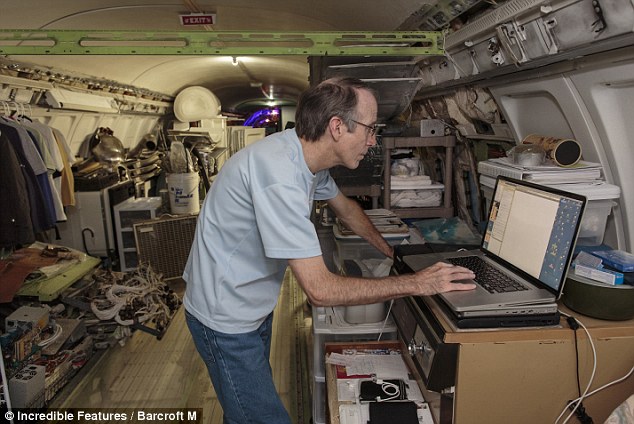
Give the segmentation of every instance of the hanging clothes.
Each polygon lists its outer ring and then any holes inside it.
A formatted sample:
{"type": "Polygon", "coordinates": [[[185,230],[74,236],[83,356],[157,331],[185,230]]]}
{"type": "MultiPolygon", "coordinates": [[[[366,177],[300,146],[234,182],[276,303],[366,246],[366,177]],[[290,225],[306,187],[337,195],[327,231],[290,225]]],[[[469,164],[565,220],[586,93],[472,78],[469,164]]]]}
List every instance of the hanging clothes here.
{"type": "Polygon", "coordinates": [[[54,228],[57,222],[67,220],[64,208],[75,204],[74,189],[74,179],[71,167],[72,163],[72,154],[69,146],[61,132],[27,116],[19,116],[15,118],[11,116],[0,116],[0,134],[2,134],[2,155],[0,159],[3,180],[0,197],[1,204],[12,205],[0,214],[0,230],[2,235],[0,239],[0,248],[13,248],[34,242],[38,234],[54,228]]]}
{"type": "Polygon", "coordinates": [[[31,216],[35,233],[39,233],[50,229],[54,227],[56,219],[52,197],[50,183],[48,179],[48,171],[37,148],[28,132],[18,123],[3,117],[0,121],[0,130],[4,132],[12,143],[15,150],[20,161],[24,177],[27,181],[28,193],[31,206],[31,216]]]}
{"type": "Polygon", "coordinates": [[[60,192],[63,206],[75,206],[74,185],[74,176],[71,167],[73,163],[72,159],[73,157],[70,147],[62,133],[57,129],[51,128],[59,149],[61,156],[62,156],[63,168],[61,172],[61,187],[60,192]]]}
{"type": "Polygon", "coordinates": [[[63,158],[52,130],[50,127],[37,121],[33,121],[28,118],[23,118],[19,121],[27,130],[37,144],[48,171],[48,177],[51,189],[51,197],[54,208],[56,222],[66,221],[67,219],[63,207],[61,192],[61,172],[64,168],[63,158]]]}
{"type": "Polygon", "coordinates": [[[28,194],[27,182],[24,178],[20,160],[11,142],[5,133],[0,127],[0,182],[0,205],[11,205],[11,207],[0,207],[0,248],[12,248],[16,245],[27,245],[33,243],[35,238],[31,217],[31,209],[28,194]]]}

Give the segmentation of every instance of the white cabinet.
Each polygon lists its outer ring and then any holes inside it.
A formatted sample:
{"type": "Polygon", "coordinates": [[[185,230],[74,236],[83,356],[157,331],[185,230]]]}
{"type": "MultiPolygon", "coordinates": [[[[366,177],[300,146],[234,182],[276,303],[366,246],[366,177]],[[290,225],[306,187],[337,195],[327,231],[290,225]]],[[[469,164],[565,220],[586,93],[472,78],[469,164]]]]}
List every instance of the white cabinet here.
{"type": "Polygon", "coordinates": [[[147,197],[143,198],[135,198],[129,199],[114,207],[117,244],[121,271],[124,272],[135,270],[138,264],[138,260],[134,229],[133,223],[137,222],[149,220],[157,217],[157,213],[161,207],[161,197],[147,197]]]}

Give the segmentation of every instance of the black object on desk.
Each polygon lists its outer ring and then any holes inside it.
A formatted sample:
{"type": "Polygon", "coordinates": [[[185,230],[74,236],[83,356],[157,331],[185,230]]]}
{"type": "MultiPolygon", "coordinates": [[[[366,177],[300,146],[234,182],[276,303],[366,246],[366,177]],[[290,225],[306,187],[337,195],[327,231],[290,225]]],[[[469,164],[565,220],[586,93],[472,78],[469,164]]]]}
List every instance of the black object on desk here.
{"type": "Polygon", "coordinates": [[[379,402],[405,400],[407,399],[406,383],[402,380],[396,379],[390,379],[382,381],[365,380],[360,383],[360,402],[379,402]]]}
{"type": "Polygon", "coordinates": [[[464,317],[459,317],[443,302],[441,298],[437,296],[433,296],[437,303],[444,311],[446,315],[454,324],[458,328],[464,329],[487,328],[506,328],[529,327],[552,326],[560,324],[560,315],[558,311],[553,313],[528,315],[522,314],[516,315],[494,316],[464,317]]]}
{"type": "Polygon", "coordinates": [[[369,405],[369,424],[386,424],[390,423],[409,424],[419,424],[416,404],[412,402],[374,402],[369,405]]]}

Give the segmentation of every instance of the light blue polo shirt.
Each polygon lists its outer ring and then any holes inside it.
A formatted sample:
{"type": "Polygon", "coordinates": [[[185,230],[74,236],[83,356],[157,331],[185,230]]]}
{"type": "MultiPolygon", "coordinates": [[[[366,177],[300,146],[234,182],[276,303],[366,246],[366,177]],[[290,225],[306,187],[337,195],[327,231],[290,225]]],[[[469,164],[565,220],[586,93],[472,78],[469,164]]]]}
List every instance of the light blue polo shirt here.
{"type": "Polygon", "coordinates": [[[206,326],[223,333],[242,333],[256,330],[276,305],[288,259],[314,257],[322,254],[314,225],[310,219],[313,200],[326,200],[338,195],[338,189],[327,169],[313,174],[306,165],[300,142],[293,128],[272,135],[239,151],[224,164],[208,192],[198,218],[195,236],[183,275],[187,284],[184,303],[186,309],[206,326]]]}

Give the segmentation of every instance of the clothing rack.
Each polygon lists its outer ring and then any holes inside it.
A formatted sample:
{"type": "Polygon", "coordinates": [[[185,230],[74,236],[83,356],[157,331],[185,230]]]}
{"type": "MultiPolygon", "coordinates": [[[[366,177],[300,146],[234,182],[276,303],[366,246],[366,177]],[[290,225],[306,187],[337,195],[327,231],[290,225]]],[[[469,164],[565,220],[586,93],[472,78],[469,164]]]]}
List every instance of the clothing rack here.
{"type": "Polygon", "coordinates": [[[6,116],[10,116],[16,113],[21,116],[26,116],[28,117],[32,115],[32,108],[30,103],[26,103],[11,101],[6,101],[2,100],[0,103],[2,106],[2,111],[6,116]],[[27,107],[28,109],[28,115],[27,112],[27,107]]]}

